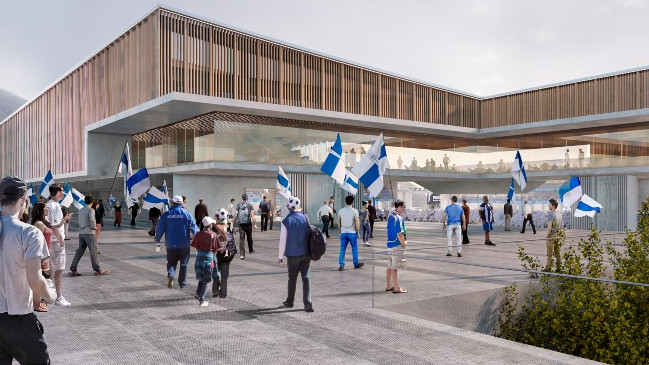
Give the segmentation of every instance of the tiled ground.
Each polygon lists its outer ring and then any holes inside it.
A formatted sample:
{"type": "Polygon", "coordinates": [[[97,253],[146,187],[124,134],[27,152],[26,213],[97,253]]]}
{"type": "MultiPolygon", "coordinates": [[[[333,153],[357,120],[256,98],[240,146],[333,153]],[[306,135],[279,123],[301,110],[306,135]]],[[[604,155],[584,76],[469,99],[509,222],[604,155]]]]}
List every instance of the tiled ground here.
{"type": "MultiPolygon", "coordinates": [[[[444,232],[438,224],[412,223],[408,225],[409,240],[408,269],[399,272],[401,285],[411,292],[399,295],[385,293],[384,225],[378,223],[373,248],[360,247],[360,256],[367,266],[358,270],[337,271],[338,244],[334,241],[323,259],[312,264],[312,277],[314,313],[303,313],[301,302],[301,286],[298,281],[296,308],[286,309],[281,304],[286,294],[286,268],[276,265],[278,230],[254,233],[256,253],[232,262],[228,299],[211,298],[209,307],[199,307],[193,296],[195,281],[186,289],[167,289],[164,251],[157,254],[143,224],[139,228],[105,226],[100,242],[100,265],[113,273],[102,278],[93,276],[88,256],[83,258],[79,267],[82,277],[64,279],[64,295],[73,305],[69,308],[50,306],[50,312],[38,315],[44,326],[54,364],[193,364],[212,363],[235,364],[294,364],[301,363],[334,364],[587,364],[592,362],[488,336],[495,324],[494,311],[500,300],[498,294],[505,285],[515,281],[528,281],[516,258],[516,244],[524,244],[528,251],[541,256],[546,252],[540,235],[497,232],[492,239],[498,247],[485,246],[478,231],[471,232],[472,245],[465,246],[462,258],[445,256],[444,232]]],[[[68,249],[68,265],[76,248],[76,234],[72,228],[68,249]]],[[[348,268],[353,266],[348,252],[348,268]]]]}

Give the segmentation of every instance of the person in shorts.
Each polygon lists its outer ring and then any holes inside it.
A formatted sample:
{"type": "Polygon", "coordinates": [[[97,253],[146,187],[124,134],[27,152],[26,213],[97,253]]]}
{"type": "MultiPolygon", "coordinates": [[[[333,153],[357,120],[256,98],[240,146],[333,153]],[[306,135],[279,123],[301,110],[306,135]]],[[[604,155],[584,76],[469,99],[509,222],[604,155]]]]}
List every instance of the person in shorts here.
{"type": "Polygon", "coordinates": [[[394,294],[407,293],[407,290],[399,285],[397,278],[397,270],[405,268],[406,262],[406,249],[407,243],[405,233],[405,224],[402,216],[405,211],[405,204],[403,200],[397,199],[394,203],[395,210],[389,214],[387,225],[387,239],[388,261],[388,266],[386,272],[386,292],[392,291],[394,294]]]}
{"type": "Polygon", "coordinates": [[[490,231],[493,230],[493,224],[494,220],[493,207],[489,202],[488,196],[483,196],[483,203],[479,207],[479,214],[482,222],[483,228],[485,235],[485,245],[496,246],[490,239],[490,231]]]}
{"type": "Polygon", "coordinates": [[[48,213],[47,218],[53,233],[51,241],[51,250],[50,255],[51,269],[54,274],[54,280],[57,296],[55,303],[56,306],[70,307],[71,303],[66,300],[62,294],[62,280],[63,272],[66,268],[66,254],[64,241],[65,237],[63,226],[66,221],[70,221],[71,217],[70,213],[64,216],[59,202],[64,197],[64,188],[59,184],[52,184],[49,188],[50,198],[47,203],[48,213]]]}

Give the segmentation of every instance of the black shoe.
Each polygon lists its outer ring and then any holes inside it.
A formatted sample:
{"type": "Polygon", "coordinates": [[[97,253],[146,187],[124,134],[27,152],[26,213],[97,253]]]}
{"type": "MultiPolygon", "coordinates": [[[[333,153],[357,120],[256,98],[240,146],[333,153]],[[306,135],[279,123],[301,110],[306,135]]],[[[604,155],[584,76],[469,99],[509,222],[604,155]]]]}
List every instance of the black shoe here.
{"type": "Polygon", "coordinates": [[[526,232],[524,231],[520,231],[521,234],[524,234],[526,232]]]}
{"type": "Polygon", "coordinates": [[[314,312],[312,305],[305,305],[305,312],[309,313],[314,312]]]}
{"type": "Polygon", "coordinates": [[[450,257],[451,255],[452,257],[452,253],[447,253],[446,256],[450,257]]]}
{"type": "Polygon", "coordinates": [[[461,244],[466,245],[470,244],[470,242],[464,242],[461,244]]]}
{"type": "Polygon", "coordinates": [[[342,267],[341,265],[338,269],[338,271],[343,271],[344,269],[343,265],[342,267]]]}
{"type": "Polygon", "coordinates": [[[458,252],[457,255],[458,257],[462,257],[462,254],[458,252]]]}
{"type": "Polygon", "coordinates": [[[364,263],[360,262],[359,261],[358,265],[357,265],[353,268],[357,269],[362,268],[364,265],[364,263]]]}
{"type": "Polygon", "coordinates": [[[496,246],[495,244],[490,241],[486,242],[485,241],[485,245],[492,246],[496,246]]]}
{"type": "Polygon", "coordinates": [[[291,308],[293,307],[293,303],[289,303],[288,301],[284,301],[283,304],[286,307],[291,308]]]}
{"type": "Polygon", "coordinates": [[[536,231],[534,231],[533,234],[536,234],[536,231]]]}
{"type": "Polygon", "coordinates": [[[249,253],[251,254],[255,253],[255,250],[250,250],[249,253]]]}

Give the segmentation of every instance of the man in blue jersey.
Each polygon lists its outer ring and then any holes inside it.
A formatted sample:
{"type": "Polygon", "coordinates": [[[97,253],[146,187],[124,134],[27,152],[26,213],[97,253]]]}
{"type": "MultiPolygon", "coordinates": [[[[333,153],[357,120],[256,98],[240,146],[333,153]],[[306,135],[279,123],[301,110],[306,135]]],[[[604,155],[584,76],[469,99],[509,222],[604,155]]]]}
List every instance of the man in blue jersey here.
{"type": "Polygon", "coordinates": [[[461,253],[462,249],[460,240],[461,234],[461,230],[465,230],[466,226],[463,208],[457,204],[458,200],[457,196],[452,196],[451,201],[453,203],[446,207],[442,218],[443,226],[447,231],[447,252],[446,256],[452,256],[452,247],[453,249],[452,240],[453,234],[455,233],[457,243],[456,248],[458,257],[462,257],[461,253]]]}
{"type": "Polygon", "coordinates": [[[488,196],[483,196],[483,203],[480,205],[479,210],[480,217],[482,221],[483,229],[485,233],[485,245],[494,246],[496,245],[490,241],[490,232],[493,228],[494,217],[493,212],[493,206],[489,202],[488,196]]]}
{"type": "Polygon", "coordinates": [[[183,196],[174,196],[172,200],[172,206],[170,210],[162,214],[156,228],[155,241],[158,246],[163,235],[167,235],[165,244],[167,253],[168,288],[172,289],[177,265],[180,261],[180,269],[178,277],[178,282],[181,289],[187,285],[186,275],[190,256],[190,232],[195,235],[198,231],[198,227],[195,222],[191,214],[183,208],[183,196]]]}
{"type": "Polygon", "coordinates": [[[397,278],[397,270],[405,268],[406,260],[405,256],[407,243],[405,233],[405,225],[402,216],[405,210],[405,203],[401,200],[397,199],[394,203],[395,209],[389,215],[387,225],[387,238],[388,260],[388,267],[386,271],[386,292],[391,291],[395,294],[407,293],[407,290],[399,285],[397,278]]]}

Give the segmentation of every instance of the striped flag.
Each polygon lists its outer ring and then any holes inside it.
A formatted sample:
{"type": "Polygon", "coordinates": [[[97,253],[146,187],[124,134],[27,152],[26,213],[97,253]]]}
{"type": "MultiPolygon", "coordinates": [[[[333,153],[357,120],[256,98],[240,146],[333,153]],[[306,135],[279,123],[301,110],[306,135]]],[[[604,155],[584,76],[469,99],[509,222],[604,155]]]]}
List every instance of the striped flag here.
{"type": "Polygon", "coordinates": [[[26,195],[29,197],[29,200],[32,206],[36,205],[36,204],[38,201],[37,196],[36,194],[32,183],[29,188],[26,195]]]}
{"type": "Polygon", "coordinates": [[[168,207],[169,203],[169,199],[165,193],[153,186],[150,189],[143,199],[143,203],[142,208],[147,210],[156,207],[161,210],[166,206],[168,207]]]}
{"type": "Polygon", "coordinates": [[[507,196],[512,202],[513,200],[515,189],[514,180],[512,177],[509,191],[507,196]]]}
{"type": "Polygon", "coordinates": [[[519,151],[517,151],[511,172],[513,178],[514,178],[521,188],[521,191],[525,189],[527,182],[527,178],[522,159],[519,151]]]}
{"type": "Polygon", "coordinates": [[[278,166],[278,172],[276,186],[278,190],[278,194],[279,193],[288,199],[292,196],[290,182],[288,178],[281,167],[282,166],[278,166]]]}
{"type": "Polygon", "coordinates": [[[70,206],[74,201],[74,200],[71,193],[71,189],[69,185],[70,184],[65,184],[64,189],[65,194],[63,198],[59,203],[61,204],[59,205],[65,206],[69,208],[70,206]]]}
{"type": "Polygon", "coordinates": [[[574,213],[574,217],[581,217],[588,216],[592,218],[595,214],[600,212],[603,207],[597,202],[593,199],[588,196],[589,195],[583,194],[578,204],[574,213]]]}
{"type": "Polygon", "coordinates": [[[53,176],[50,170],[48,170],[48,171],[43,179],[42,183],[39,188],[39,193],[43,198],[47,199],[50,195],[49,190],[49,186],[54,183],[54,181],[53,176]]]}
{"type": "Polygon", "coordinates": [[[345,176],[346,170],[344,164],[342,160],[342,145],[339,133],[337,138],[320,170],[325,174],[331,177],[340,184],[343,185],[345,182],[345,176]]]}
{"type": "Polygon", "coordinates": [[[581,198],[583,194],[581,185],[579,177],[571,177],[571,179],[565,184],[560,187],[559,193],[563,206],[570,206],[581,198]]]}
{"type": "Polygon", "coordinates": [[[83,208],[86,204],[84,200],[85,199],[85,195],[81,194],[80,192],[73,188],[71,189],[71,193],[73,200],[73,205],[79,210],[83,208]]]}
{"type": "Polygon", "coordinates": [[[390,167],[387,157],[383,134],[381,133],[375,142],[370,148],[362,159],[353,167],[352,172],[368,189],[370,193],[370,197],[377,197],[384,188],[383,177],[386,170],[390,167]]]}
{"type": "Polygon", "coordinates": [[[358,187],[358,179],[351,171],[347,170],[346,171],[344,179],[344,183],[341,186],[342,188],[350,193],[355,195],[357,193],[358,187]]]}
{"type": "Polygon", "coordinates": [[[129,194],[130,198],[136,199],[147,192],[151,187],[148,172],[146,168],[142,168],[134,174],[128,178],[127,183],[127,187],[129,194]]]}

